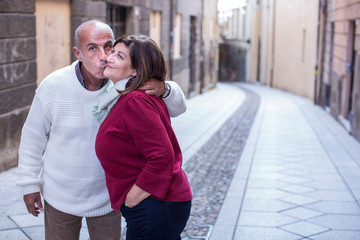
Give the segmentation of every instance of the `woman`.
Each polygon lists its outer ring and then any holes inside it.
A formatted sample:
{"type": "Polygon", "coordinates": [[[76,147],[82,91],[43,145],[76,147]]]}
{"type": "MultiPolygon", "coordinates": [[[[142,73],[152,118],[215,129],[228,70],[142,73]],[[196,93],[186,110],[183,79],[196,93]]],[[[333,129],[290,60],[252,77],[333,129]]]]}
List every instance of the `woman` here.
{"type": "Polygon", "coordinates": [[[108,189],[113,210],[121,211],[127,222],[127,230],[126,239],[173,240],[179,239],[189,217],[190,213],[192,194],[188,180],[182,168],[182,154],[174,132],[171,126],[169,114],[165,105],[161,99],[136,89],[148,79],[154,78],[164,82],[167,72],[167,67],[161,51],[154,41],[145,36],[125,35],[115,41],[113,51],[107,59],[108,63],[104,72],[105,76],[112,79],[121,96],[117,101],[109,114],[101,125],[96,140],[96,153],[105,171],[108,189]]]}

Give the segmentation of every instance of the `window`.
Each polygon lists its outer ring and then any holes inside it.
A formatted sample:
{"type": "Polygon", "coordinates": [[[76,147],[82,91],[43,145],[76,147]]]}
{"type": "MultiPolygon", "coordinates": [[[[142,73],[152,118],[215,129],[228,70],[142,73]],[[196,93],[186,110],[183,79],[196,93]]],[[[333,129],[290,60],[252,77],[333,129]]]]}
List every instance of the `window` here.
{"type": "Polygon", "coordinates": [[[161,46],[161,12],[155,11],[151,11],[150,16],[150,26],[149,37],[155,41],[158,45],[160,48],[161,46]]]}
{"type": "Polygon", "coordinates": [[[215,27],[214,23],[214,19],[212,18],[211,17],[209,24],[209,34],[210,36],[214,36],[215,27]]]}
{"type": "Polygon", "coordinates": [[[174,58],[178,58],[181,57],[181,36],[182,22],[182,18],[181,14],[176,14],[175,24],[174,33],[174,58]]]}
{"type": "Polygon", "coordinates": [[[207,32],[207,30],[206,27],[207,29],[206,18],[203,18],[202,21],[202,36],[205,37],[207,32]]]}
{"type": "Polygon", "coordinates": [[[305,59],[305,55],[306,43],[306,31],[307,30],[303,29],[302,38],[302,60],[304,63],[305,59]]]}

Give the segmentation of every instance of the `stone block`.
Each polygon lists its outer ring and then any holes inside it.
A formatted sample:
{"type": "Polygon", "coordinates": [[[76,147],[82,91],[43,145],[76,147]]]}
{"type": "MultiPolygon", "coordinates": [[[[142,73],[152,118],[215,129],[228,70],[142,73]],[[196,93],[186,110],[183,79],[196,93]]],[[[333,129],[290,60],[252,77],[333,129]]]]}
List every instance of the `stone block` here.
{"type": "Polygon", "coordinates": [[[355,72],[354,73],[354,81],[353,92],[354,90],[353,97],[353,104],[352,108],[353,112],[353,116],[351,128],[352,135],[359,141],[360,141],[360,53],[358,53],[355,58],[354,68],[355,72]]]}
{"type": "Polygon", "coordinates": [[[30,107],[27,107],[14,111],[10,114],[9,120],[8,137],[8,146],[9,148],[13,148],[15,149],[19,147],[20,140],[22,128],[26,119],[28,112],[28,111],[30,107]]]}
{"type": "Polygon", "coordinates": [[[360,32],[359,35],[358,34],[355,38],[355,50],[359,52],[360,52],[360,32]]]}
{"type": "Polygon", "coordinates": [[[16,148],[14,149],[9,149],[4,152],[0,152],[0,172],[4,171],[17,166],[18,160],[18,149],[16,148]]]}
{"type": "Polygon", "coordinates": [[[34,13],[35,11],[35,0],[25,0],[27,1],[21,0],[1,0],[0,3],[0,14],[1,12],[14,13],[34,13]]]}
{"type": "Polygon", "coordinates": [[[359,2],[356,4],[347,5],[345,12],[346,12],[346,18],[350,20],[351,19],[359,19],[360,17],[360,2],[359,2]]]}
{"type": "Polygon", "coordinates": [[[13,111],[30,105],[33,99],[34,94],[37,86],[36,83],[29,83],[31,84],[22,85],[16,88],[13,88],[0,91],[0,102],[2,103],[0,106],[0,114],[3,114],[8,113],[13,111]]]}
{"type": "Polygon", "coordinates": [[[35,25],[36,25],[35,21],[35,17],[34,15],[26,14],[1,14],[0,17],[0,38],[24,37],[35,37],[36,33],[35,25]]]}
{"type": "Polygon", "coordinates": [[[99,19],[101,20],[106,18],[106,11],[107,7],[105,2],[96,2],[84,0],[75,0],[77,1],[72,1],[71,10],[72,8],[72,15],[75,16],[87,17],[91,19],[99,19]]]}
{"type": "MultiPolygon", "coordinates": [[[[346,48],[348,39],[347,40],[347,35],[345,34],[335,34],[334,37],[334,43],[339,46],[346,48]]],[[[329,37],[328,39],[330,39],[330,34],[329,34],[328,38],[329,37]]]]}
{"type": "Polygon", "coordinates": [[[36,60],[31,60],[33,61],[29,61],[9,64],[0,65],[0,90],[5,89],[23,84],[36,82],[37,77],[36,68],[36,60]]]}
{"type": "Polygon", "coordinates": [[[18,161],[17,162],[18,156],[18,151],[20,140],[22,127],[28,113],[30,107],[26,107],[8,114],[5,114],[0,117],[0,172],[16,166],[18,161]]]}
{"type": "Polygon", "coordinates": [[[36,41],[35,37],[30,37],[32,38],[18,38],[14,39],[10,38],[6,39],[0,39],[0,49],[2,49],[0,52],[0,64],[21,61],[32,60],[36,58],[36,41]]]}
{"type": "Polygon", "coordinates": [[[7,147],[8,132],[9,126],[8,128],[8,123],[7,119],[9,119],[5,116],[1,117],[0,118],[0,152],[6,151],[7,147]]]}
{"type": "Polygon", "coordinates": [[[347,21],[336,21],[335,24],[335,32],[338,34],[345,34],[347,33],[349,29],[349,25],[347,21]]]}

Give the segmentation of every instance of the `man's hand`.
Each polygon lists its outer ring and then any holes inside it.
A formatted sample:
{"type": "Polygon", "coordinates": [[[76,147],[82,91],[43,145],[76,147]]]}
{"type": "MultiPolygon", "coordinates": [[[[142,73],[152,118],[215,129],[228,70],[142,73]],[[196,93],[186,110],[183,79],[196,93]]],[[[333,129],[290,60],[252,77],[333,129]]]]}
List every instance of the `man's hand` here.
{"type": "Polygon", "coordinates": [[[164,82],[162,81],[157,80],[153,78],[148,80],[139,88],[137,89],[142,90],[146,90],[146,93],[150,95],[155,95],[159,97],[163,95],[165,93],[165,89],[164,82]]]}
{"type": "Polygon", "coordinates": [[[28,212],[37,217],[40,213],[40,211],[43,211],[43,208],[41,200],[40,192],[35,192],[37,193],[33,193],[25,195],[24,196],[24,201],[27,208],[28,212]]]}

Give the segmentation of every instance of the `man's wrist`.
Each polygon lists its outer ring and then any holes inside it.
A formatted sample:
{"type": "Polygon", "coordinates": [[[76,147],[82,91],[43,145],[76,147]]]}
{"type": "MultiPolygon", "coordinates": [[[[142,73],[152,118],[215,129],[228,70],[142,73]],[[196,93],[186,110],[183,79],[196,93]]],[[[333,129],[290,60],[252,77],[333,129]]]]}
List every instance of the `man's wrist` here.
{"type": "Polygon", "coordinates": [[[171,87],[170,84],[165,81],[164,82],[165,91],[164,94],[163,93],[162,98],[165,98],[169,96],[171,91],[171,87]]]}

